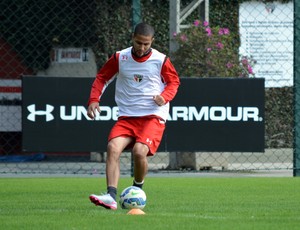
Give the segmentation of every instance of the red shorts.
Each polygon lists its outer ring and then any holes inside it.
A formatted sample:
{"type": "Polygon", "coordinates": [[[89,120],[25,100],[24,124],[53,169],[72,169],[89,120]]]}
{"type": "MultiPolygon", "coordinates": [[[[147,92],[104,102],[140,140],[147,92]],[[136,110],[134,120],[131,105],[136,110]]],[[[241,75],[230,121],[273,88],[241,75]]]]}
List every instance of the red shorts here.
{"type": "Polygon", "coordinates": [[[122,136],[129,137],[133,137],[134,141],[127,146],[127,149],[132,148],[136,142],[143,143],[149,147],[149,151],[148,156],[154,155],[158,148],[160,144],[165,127],[165,122],[161,119],[157,117],[153,116],[149,116],[145,117],[129,117],[121,118],[116,122],[111,131],[108,138],[108,141],[116,137],[122,136]]]}

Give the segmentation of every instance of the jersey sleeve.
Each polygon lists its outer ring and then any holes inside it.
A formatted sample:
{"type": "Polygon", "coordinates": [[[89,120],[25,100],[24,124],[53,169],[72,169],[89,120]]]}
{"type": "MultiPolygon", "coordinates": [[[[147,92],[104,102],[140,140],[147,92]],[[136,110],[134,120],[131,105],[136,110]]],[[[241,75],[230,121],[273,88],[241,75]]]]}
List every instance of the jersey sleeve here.
{"type": "Polygon", "coordinates": [[[119,57],[119,53],[115,53],[115,54],[110,57],[110,58],[103,66],[98,72],[94,81],[92,85],[89,99],[88,104],[88,105],[94,102],[100,102],[100,99],[105,89],[114,78],[114,77],[119,71],[119,66],[118,61],[119,57]]]}
{"type": "Polygon", "coordinates": [[[178,76],[177,72],[174,67],[169,58],[166,58],[166,59],[162,67],[161,74],[166,85],[166,86],[162,93],[161,92],[161,96],[165,99],[166,103],[172,100],[175,96],[177,92],[178,88],[180,84],[179,76],[178,76]]]}

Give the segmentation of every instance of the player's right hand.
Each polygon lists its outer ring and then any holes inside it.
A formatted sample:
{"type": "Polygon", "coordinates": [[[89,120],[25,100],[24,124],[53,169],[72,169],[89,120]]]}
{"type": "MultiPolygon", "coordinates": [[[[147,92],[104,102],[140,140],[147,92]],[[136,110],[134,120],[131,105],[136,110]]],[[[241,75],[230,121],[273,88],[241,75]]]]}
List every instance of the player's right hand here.
{"type": "Polygon", "coordinates": [[[100,107],[98,102],[94,102],[92,103],[88,106],[87,113],[88,117],[91,117],[89,118],[94,119],[96,116],[96,112],[97,110],[100,115],[100,107]]]}

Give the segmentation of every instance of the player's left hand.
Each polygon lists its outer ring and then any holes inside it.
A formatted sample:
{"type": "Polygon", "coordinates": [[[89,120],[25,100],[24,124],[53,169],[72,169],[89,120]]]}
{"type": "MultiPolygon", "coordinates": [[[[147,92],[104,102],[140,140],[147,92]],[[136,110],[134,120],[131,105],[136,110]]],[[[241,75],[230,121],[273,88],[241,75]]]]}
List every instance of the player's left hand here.
{"type": "Polygon", "coordinates": [[[164,98],[160,95],[155,95],[153,98],[154,102],[159,106],[165,105],[166,102],[164,98]]]}

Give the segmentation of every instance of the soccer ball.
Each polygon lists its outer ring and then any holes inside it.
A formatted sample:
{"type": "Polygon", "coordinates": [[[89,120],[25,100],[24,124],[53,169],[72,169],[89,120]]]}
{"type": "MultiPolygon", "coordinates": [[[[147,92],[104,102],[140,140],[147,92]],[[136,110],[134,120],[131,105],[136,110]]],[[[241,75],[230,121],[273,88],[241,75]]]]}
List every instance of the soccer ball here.
{"type": "Polygon", "coordinates": [[[135,186],[130,186],[123,190],[120,196],[120,198],[119,202],[122,208],[125,209],[131,209],[135,208],[142,209],[145,207],[146,203],[146,195],[144,191],[140,188],[135,186]]]}

